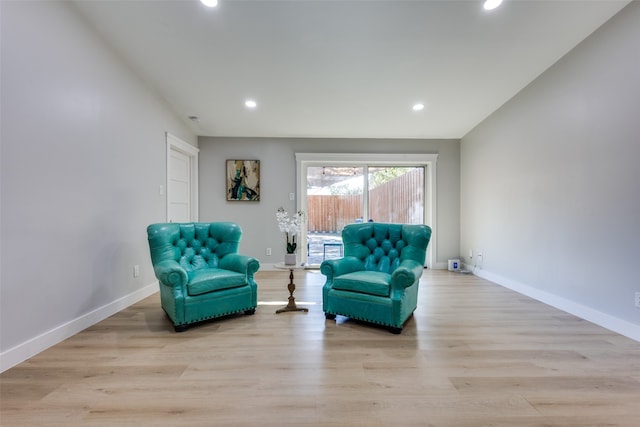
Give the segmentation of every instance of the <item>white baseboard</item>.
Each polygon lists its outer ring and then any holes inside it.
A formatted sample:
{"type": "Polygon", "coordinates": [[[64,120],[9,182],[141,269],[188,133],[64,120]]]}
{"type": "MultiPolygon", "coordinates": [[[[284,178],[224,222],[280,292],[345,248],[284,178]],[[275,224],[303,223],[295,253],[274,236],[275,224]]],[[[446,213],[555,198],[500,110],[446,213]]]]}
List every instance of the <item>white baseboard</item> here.
{"type": "Polygon", "coordinates": [[[159,291],[159,286],[157,281],[132,293],[57,327],[12,348],[0,353],[0,373],[30,358],[52,346],[59,343],[81,331],[103,320],[129,306],[159,291]]]}
{"type": "Polygon", "coordinates": [[[535,288],[530,286],[481,269],[474,270],[472,266],[465,266],[475,275],[500,285],[541,302],[617,333],[640,342],[640,326],[567,299],[535,288]]]}

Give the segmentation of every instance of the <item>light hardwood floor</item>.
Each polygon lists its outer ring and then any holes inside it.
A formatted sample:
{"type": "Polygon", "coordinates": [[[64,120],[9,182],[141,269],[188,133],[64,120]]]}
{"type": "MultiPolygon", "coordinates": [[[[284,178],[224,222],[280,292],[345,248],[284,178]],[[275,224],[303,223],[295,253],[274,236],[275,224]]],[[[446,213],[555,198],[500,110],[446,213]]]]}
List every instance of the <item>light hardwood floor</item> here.
{"type": "Polygon", "coordinates": [[[640,426],[640,343],[621,336],[476,277],[443,271],[426,271],[420,283],[419,307],[400,335],[392,335],[384,329],[338,317],[337,322],[324,319],[321,304],[322,275],[317,272],[296,272],[297,302],[310,308],[309,312],[275,313],[286,302],[288,271],[258,272],[260,306],[254,316],[237,315],[193,327],[184,333],[176,333],[162,311],[156,294],[1,374],[1,426],[113,426],[289,426],[640,426]]]}

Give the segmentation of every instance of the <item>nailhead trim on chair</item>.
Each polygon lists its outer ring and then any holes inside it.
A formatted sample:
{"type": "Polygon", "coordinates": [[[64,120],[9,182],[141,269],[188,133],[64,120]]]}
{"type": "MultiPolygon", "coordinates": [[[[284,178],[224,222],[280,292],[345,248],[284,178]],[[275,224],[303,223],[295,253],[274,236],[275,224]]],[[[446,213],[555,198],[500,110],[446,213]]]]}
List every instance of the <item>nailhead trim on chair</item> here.
{"type": "MultiPolygon", "coordinates": [[[[397,326],[387,323],[385,323],[368,319],[363,317],[353,316],[335,312],[327,311],[325,313],[347,317],[351,319],[362,321],[368,323],[391,327],[397,327],[397,326]]],[[[404,324],[399,327],[402,328],[404,324]]]]}
{"type": "Polygon", "coordinates": [[[232,311],[226,312],[213,316],[209,316],[197,319],[192,321],[192,322],[176,325],[174,326],[184,326],[193,324],[207,320],[221,317],[236,313],[242,312],[248,310],[256,309],[257,305],[253,307],[249,307],[232,311]]]}

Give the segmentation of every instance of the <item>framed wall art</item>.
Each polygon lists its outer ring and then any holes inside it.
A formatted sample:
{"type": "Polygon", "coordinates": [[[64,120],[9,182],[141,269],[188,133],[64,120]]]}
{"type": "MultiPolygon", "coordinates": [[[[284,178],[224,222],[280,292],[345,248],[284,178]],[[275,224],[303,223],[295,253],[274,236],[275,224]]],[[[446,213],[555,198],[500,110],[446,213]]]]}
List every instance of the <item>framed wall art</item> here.
{"type": "Polygon", "coordinates": [[[226,160],[226,193],[227,201],[260,201],[260,160],[226,160]]]}

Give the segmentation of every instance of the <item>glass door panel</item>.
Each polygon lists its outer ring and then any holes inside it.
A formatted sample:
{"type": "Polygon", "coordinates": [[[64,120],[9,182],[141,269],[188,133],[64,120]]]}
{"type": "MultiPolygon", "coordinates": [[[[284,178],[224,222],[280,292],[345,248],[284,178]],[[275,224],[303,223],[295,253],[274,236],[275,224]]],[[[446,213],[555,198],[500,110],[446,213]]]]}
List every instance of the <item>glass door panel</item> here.
{"type": "Polygon", "coordinates": [[[378,222],[413,224],[424,224],[424,208],[425,204],[424,197],[424,167],[376,167],[370,166],[368,170],[368,211],[369,219],[378,222]]]}
{"type": "Polygon", "coordinates": [[[318,166],[308,166],[307,171],[307,223],[307,265],[318,265],[325,259],[342,257],[343,252],[341,233],[345,225],[363,220],[364,167],[318,166]]]}

